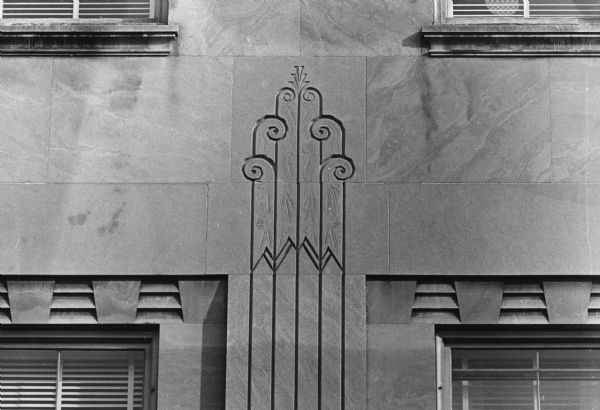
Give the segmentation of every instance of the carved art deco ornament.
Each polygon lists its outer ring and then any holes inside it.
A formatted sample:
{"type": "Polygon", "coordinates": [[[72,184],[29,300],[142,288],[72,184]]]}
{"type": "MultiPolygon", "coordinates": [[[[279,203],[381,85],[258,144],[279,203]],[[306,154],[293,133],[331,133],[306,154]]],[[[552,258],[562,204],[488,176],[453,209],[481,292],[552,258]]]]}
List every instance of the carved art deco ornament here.
{"type": "Polygon", "coordinates": [[[252,197],[252,241],[251,272],[270,270],[275,274],[293,253],[298,252],[301,259],[307,257],[320,274],[330,267],[340,273],[344,272],[345,181],[353,175],[354,167],[352,160],[345,155],[345,133],[342,123],[333,116],[322,114],[322,96],[316,88],[310,87],[302,66],[296,66],[290,86],[282,88],[276,98],[275,114],[265,116],[258,121],[253,132],[253,155],[246,159],[243,169],[244,176],[253,182],[252,197]]]}
{"type": "Polygon", "coordinates": [[[288,87],[281,88],[275,99],[275,113],[259,119],[253,131],[252,154],[243,165],[243,173],[251,182],[251,232],[249,320],[248,377],[247,408],[277,408],[278,403],[287,402],[286,408],[295,408],[310,401],[317,408],[344,408],[345,330],[345,181],[353,175],[354,165],[345,154],[345,132],[342,123],[333,116],[323,114],[321,93],[309,85],[302,66],[297,66],[288,87]],[[283,389],[277,385],[275,372],[282,372],[282,366],[293,374],[293,385],[283,389]],[[317,345],[307,351],[306,338],[317,345]],[[271,353],[270,358],[261,351],[267,344],[271,353]],[[329,348],[327,343],[339,346],[338,350],[329,348]],[[270,320],[263,315],[268,311],[272,312],[270,320]],[[258,324],[253,323],[256,314],[258,324]]]}

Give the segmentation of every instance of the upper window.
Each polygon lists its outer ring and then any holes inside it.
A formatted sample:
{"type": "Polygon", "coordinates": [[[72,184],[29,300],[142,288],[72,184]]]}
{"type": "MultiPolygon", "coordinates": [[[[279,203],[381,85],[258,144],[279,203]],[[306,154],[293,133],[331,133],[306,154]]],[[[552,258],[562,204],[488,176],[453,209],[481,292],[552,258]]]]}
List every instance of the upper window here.
{"type": "Polygon", "coordinates": [[[435,0],[434,25],[422,27],[422,34],[428,46],[430,56],[500,56],[504,57],[527,56],[545,57],[550,56],[600,56],[600,0],[435,0]]]}
{"type": "Polygon", "coordinates": [[[113,56],[167,56],[173,51],[173,42],[178,34],[177,26],[167,24],[168,18],[168,0],[0,0],[0,56],[9,55],[18,55],[113,56]]]}
{"type": "Polygon", "coordinates": [[[153,334],[100,333],[64,332],[4,332],[0,333],[0,409],[42,408],[55,409],[77,408],[85,409],[128,410],[146,410],[152,408],[153,362],[153,334]]]}
{"type": "Polygon", "coordinates": [[[541,23],[560,22],[571,23],[583,20],[594,20],[600,18],[600,0],[441,0],[441,14],[442,22],[457,23],[489,22],[504,23],[516,22],[525,23],[541,23]]]}
{"type": "Polygon", "coordinates": [[[126,21],[154,21],[161,20],[161,0],[1,0],[0,17],[4,19],[102,19],[116,19],[126,21]]]}
{"type": "Polygon", "coordinates": [[[590,410],[600,408],[600,335],[571,332],[567,333],[559,332],[539,334],[532,332],[526,333],[489,332],[483,336],[475,334],[466,335],[454,334],[441,338],[442,378],[440,385],[444,410],[560,410],[590,410]]]}

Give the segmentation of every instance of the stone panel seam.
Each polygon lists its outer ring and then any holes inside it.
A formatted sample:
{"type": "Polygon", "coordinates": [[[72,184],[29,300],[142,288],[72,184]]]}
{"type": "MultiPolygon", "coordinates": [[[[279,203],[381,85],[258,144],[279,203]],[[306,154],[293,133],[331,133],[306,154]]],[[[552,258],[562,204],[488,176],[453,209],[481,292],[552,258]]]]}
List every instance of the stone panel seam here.
{"type": "Polygon", "coordinates": [[[391,184],[387,184],[387,222],[388,229],[387,252],[387,274],[391,276],[391,231],[392,231],[390,223],[391,223],[391,184]]]}
{"type": "Polygon", "coordinates": [[[234,111],[233,107],[234,105],[234,88],[233,84],[234,74],[234,68],[236,64],[236,58],[232,56],[231,60],[230,81],[230,101],[231,105],[229,131],[229,153],[228,180],[230,182],[232,182],[232,175],[231,173],[232,161],[233,131],[234,111]]]}
{"type": "Polygon", "coordinates": [[[365,159],[364,164],[364,180],[366,184],[369,181],[368,174],[368,141],[367,134],[368,130],[367,123],[368,118],[367,117],[367,112],[368,106],[367,102],[368,92],[368,61],[367,57],[364,57],[364,78],[365,76],[364,85],[364,93],[365,97],[364,102],[364,120],[363,137],[365,141],[364,152],[365,159]]]}
{"type": "Polygon", "coordinates": [[[208,238],[209,226],[208,228],[209,222],[209,202],[210,188],[210,184],[207,184],[206,187],[205,209],[206,215],[206,228],[204,233],[205,237],[204,249],[202,250],[204,254],[204,274],[208,274],[208,262],[207,264],[208,256],[208,238]]]}
{"type": "Polygon", "coordinates": [[[550,151],[550,169],[549,182],[554,182],[553,162],[554,164],[553,155],[553,149],[552,120],[552,96],[551,77],[552,73],[551,64],[551,60],[547,58],[548,66],[548,84],[549,110],[549,114],[548,118],[549,124],[550,151]]]}
{"type": "Polygon", "coordinates": [[[302,45],[302,17],[303,0],[296,0],[298,1],[299,9],[298,8],[299,16],[298,32],[299,36],[299,56],[303,56],[302,45]]]}
{"type": "Polygon", "coordinates": [[[45,182],[48,184],[49,180],[50,157],[52,128],[53,118],[52,120],[53,106],[54,85],[55,67],[55,56],[51,60],[51,71],[50,90],[49,115],[48,128],[46,158],[46,169],[45,182]]]}

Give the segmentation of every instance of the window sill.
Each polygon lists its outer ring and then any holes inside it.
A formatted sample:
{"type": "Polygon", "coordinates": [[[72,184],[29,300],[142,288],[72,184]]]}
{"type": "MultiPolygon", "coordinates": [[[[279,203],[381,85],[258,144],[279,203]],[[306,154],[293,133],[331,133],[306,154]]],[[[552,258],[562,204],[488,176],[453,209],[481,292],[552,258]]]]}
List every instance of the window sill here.
{"type": "Polygon", "coordinates": [[[570,24],[566,25],[534,24],[440,24],[421,28],[425,40],[429,45],[429,56],[462,56],[466,57],[487,56],[501,56],[505,57],[534,56],[544,57],[553,56],[600,56],[600,25],[578,25],[570,24]]]}
{"type": "Polygon", "coordinates": [[[68,56],[162,56],[169,55],[172,50],[172,44],[178,34],[178,27],[173,25],[165,25],[150,23],[139,24],[131,23],[127,24],[121,23],[104,24],[96,23],[21,23],[7,24],[0,24],[0,55],[68,56]]]}

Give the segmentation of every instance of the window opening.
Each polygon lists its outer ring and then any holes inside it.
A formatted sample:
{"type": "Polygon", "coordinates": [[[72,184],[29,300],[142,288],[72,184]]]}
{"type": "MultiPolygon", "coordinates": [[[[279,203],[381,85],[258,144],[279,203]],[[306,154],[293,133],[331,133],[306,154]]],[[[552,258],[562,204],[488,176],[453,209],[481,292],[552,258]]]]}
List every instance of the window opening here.
{"type": "Polygon", "coordinates": [[[513,332],[513,339],[497,342],[490,339],[478,340],[476,334],[470,342],[457,342],[451,339],[438,338],[438,342],[443,345],[437,350],[441,357],[437,364],[442,367],[437,376],[441,378],[439,399],[444,403],[441,408],[456,410],[590,410],[600,408],[600,340],[568,341],[567,334],[563,334],[564,339],[558,340],[553,336],[549,338],[543,337],[538,338],[530,334],[524,339],[520,338],[518,332],[513,332]]]}
{"type": "Polygon", "coordinates": [[[23,339],[5,341],[0,332],[0,409],[7,410],[28,408],[53,409],[57,410],[70,409],[143,410],[151,408],[151,396],[153,352],[151,338],[123,341],[118,341],[123,337],[113,333],[109,334],[107,339],[99,332],[91,338],[73,338],[74,332],[66,339],[55,332],[56,337],[48,337],[30,332],[13,332],[9,339],[23,333],[23,339]]]}
{"type": "Polygon", "coordinates": [[[5,19],[110,19],[151,21],[155,19],[157,3],[162,0],[0,0],[0,18],[5,19]]]}

